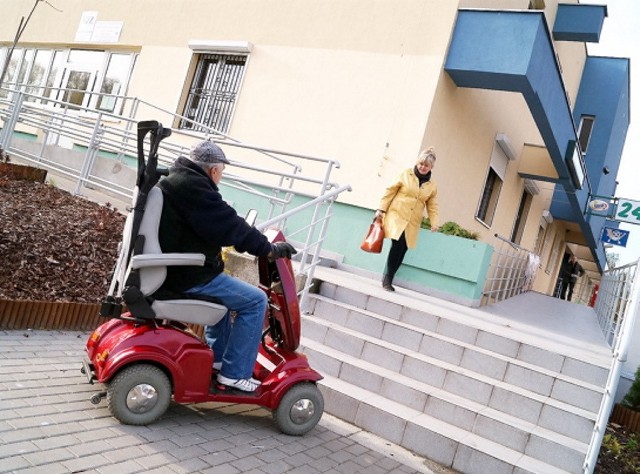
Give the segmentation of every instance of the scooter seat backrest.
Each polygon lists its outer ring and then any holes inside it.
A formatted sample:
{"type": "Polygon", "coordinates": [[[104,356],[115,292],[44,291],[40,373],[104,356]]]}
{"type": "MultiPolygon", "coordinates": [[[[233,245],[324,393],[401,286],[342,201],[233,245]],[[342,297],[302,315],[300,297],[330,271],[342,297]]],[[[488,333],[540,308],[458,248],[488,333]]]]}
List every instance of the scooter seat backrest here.
{"type": "MultiPolygon", "coordinates": [[[[132,268],[138,269],[140,277],[140,289],[144,296],[151,296],[160,288],[166,278],[168,265],[188,265],[203,266],[206,257],[202,254],[178,253],[163,253],[159,241],[159,229],[162,212],[163,200],[162,190],[155,186],[148,194],[145,211],[142,218],[138,235],[144,236],[143,253],[133,256],[132,268]]],[[[151,307],[158,319],[170,319],[188,323],[204,325],[213,325],[220,321],[227,311],[226,307],[220,304],[178,297],[174,299],[154,299],[151,307]]]]}
{"type": "MultiPolygon", "coordinates": [[[[143,235],[145,239],[143,249],[143,254],[161,254],[162,252],[159,241],[159,229],[162,212],[163,202],[163,198],[162,191],[157,187],[153,187],[150,191],[147,198],[146,207],[141,222],[139,230],[139,235],[143,235]]],[[[148,296],[152,294],[161,287],[166,277],[167,271],[166,266],[151,266],[149,267],[140,268],[140,276],[141,290],[144,296],[148,296]]]]}

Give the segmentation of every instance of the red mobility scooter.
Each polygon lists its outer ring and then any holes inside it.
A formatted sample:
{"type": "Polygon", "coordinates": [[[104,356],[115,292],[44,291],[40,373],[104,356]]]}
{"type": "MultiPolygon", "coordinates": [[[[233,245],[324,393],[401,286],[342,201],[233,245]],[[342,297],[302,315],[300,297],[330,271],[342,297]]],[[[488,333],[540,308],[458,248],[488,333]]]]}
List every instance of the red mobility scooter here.
{"type": "MultiPolygon", "coordinates": [[[[178,403],[223,402],[256,404],[272,410],[274,420],[283,434],[303,435],[313,428],[322,416],[324,404],[322,395],[316,384],[323,376],[309,367],[306,356],[295,352],[299,345],[300,333],[300,313],[293,270],[289,259],[269,260],[263,257],[258,260],[259,281],[269,300],[261,343],[253,377],[263,382],[255,391],[249,393],[231,390],[217,384],[212,350],[193,330],[193,325],[214,325],[225,315],[227,308],[215,302],[177,295],[164,295],[159,292],[169,265],[204,265],[204,254],[163,254],[158,242],[158,229],[163,202],[161,190],[155,185],[168,170],[157,167],[158,144],[172,132],[154,120],[138,123],[138,172],[132,208],[125,223],[122,243],[107,297],[101,306],[101,315],[110,319],[93,331],[87,342],[82,371],[91,383],[98,382],[106,386],[106,390],[92,395],[91,402],[97,405],[105,397],[111,414],[124,424],[141,425],[150,424],[164,414],[172,399],[178,403]],[[145,138],[149,137],[148,156],[145,160],[145,138]]],[[[272,242],[285,240],[281,232],[269,229],[265,233],[272,242]]]]}

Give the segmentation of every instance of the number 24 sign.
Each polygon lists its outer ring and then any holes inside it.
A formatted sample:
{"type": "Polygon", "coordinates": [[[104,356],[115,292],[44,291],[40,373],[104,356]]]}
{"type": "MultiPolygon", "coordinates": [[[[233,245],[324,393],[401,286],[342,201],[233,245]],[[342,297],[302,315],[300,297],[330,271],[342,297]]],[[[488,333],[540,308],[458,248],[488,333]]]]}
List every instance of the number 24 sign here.
{"type": "Polygon", "coordinates": [[[616,211],[614,218],[615,220],[637,224],[640,224],[640,201],[635,201],[619,198],[618,201],[616,211]]]}

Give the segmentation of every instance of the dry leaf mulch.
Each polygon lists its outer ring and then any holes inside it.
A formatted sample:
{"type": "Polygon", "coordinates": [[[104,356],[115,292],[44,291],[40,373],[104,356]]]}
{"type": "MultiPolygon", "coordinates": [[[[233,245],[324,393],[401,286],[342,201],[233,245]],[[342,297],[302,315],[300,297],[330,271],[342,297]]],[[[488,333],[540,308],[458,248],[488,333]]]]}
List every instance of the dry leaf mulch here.
{"type": "Polygon", "coordinates": [[[0,299],[44,301],[62,301],[92,303],[100,302],[106,294],[117,254],[117,247],[120,240],[125,218],[118,210],[108,205],[104,206],[86,200],[47,184],[13,179],[5,175],[0,177],[0,299]]]}

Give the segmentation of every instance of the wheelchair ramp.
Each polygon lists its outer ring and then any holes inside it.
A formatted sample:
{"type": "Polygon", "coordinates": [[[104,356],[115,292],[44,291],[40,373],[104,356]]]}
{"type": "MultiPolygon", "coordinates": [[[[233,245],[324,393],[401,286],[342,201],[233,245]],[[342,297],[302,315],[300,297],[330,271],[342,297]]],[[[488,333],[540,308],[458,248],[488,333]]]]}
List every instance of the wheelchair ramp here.
{"type": "Polygon", "coordinates": [[[465,473],[543,473],[580,472],[599,408],[612,357],[598,326],[593,309],[534,293],[527,293],[484,309],[470,308],[397,287],[395,294],[382,290],[380,282],[334,269],[318,268],[319,293],[311,295],[310,312],[304,316],[302,349],[308,356],[312,366],[326,377],[321,383],[327,412],[443,465],[465,473]]]}

